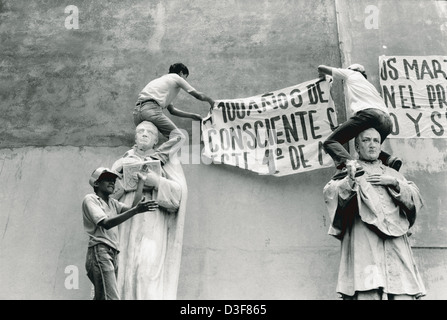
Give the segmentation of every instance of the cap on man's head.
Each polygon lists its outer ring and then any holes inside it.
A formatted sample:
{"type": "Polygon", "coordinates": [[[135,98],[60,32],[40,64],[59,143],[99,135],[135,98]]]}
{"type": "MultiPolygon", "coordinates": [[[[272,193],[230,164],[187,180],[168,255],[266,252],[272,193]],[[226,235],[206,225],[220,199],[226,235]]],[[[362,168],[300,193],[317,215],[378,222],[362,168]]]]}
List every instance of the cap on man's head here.
{"type": "Polygon", "coordinates": [[[100,167],[93,171],[89,180],[89,184],[93,187],[95,182],[105,178],[105,177],[110,176],[115,178],[119,178],[120,176],[119,174],[107,168],[103,167],[100,167]]]}
{"type": "Polygon", "coordinates": [[[350,65],[347,69],[354,70],[352,71],[357,71],[364,74],[366,73],[364,66],[359,64],[354,64],[350,65]]]}

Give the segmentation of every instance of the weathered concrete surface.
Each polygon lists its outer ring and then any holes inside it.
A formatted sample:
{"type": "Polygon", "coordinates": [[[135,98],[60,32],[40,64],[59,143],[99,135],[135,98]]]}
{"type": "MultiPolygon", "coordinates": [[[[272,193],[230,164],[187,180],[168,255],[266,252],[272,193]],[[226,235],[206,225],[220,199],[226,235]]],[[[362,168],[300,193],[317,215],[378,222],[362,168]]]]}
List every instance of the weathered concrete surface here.
{"type": "MultiPolygon", "coordinates": [[[[252,299],[313,300],[332,300],[341,299],[335,292],[339,262],[339,247],[298,247],[280,250],[273,250],[245,251],[237,249],[220,250],[184,247],[184,251],[178,295],[178,299],[222,299],[226,300],[237,299],[248,300],[252,299]]],[[[428,293],[422,300],[447,300],[447,251],[442,249],[413,248],[414,256],[428,293]]]]}
{"type": "MultiPolygon", "coordinates": [[[[335,11],[331,0],[309,1],[204,1],[75,1],[71,3],[79,8],[79,30],[68,30],[64,27],[66,2],[55,0],[26,2],[3,0],[0,7],[1,66],[0,87],[2,122],[0,129],[0,146],[2,153],[5,166],[3,172],[12,188],[2,190],[2,222],[0,230],[5,230],[2,242],[1,279],[2,297],[17,298],[87,298],[91,292],[83,271],[86,241],[80,222],[80,200],[89,189],[85,179],[95,167],[109,163],[115,148],[108,151],[96,147],[131,146],[133,138],[132,108],[138,92],[149,80],[166,72],[171,63],[181,61],[190,67],[189,81],[193,86],[217,99],[244,97],[296,84],[316,77],[316,66],[320,63],[340,65],[340,57],[337,41],[335,11]],[[77,266],[80,273],[80,289],[66,290],[64,269],[70,265],[77,266]],[[46,168],[43,180],[37,175],[28,175],[24,181],[17,172],[34,172],[34,166],[46,168]],[[23,196],[23,203],[17,200],[24,186],[30,196],[23,196]],[[54,169],[64,165],[68,174],[64,176],[54,169]],[[77,149],[70,146],[94,146],[94,149],[77,149]],[[56,198],[46,190],[57,187],[56,198]],[[26,218],[33,212],[32,226],[26,218]],[[80,156],[84,151],[91,152],[91,156],[80,156]],[[23,252],[19,259],[15,254],[18,250],[23,252]],[[68,146],[53,149],[47,146],[68,146]],[[43,147],[34,149],[27,146],[43,147]]],[[[283,231],[288,225],[286,216],[274,217],[281,212],[293,213],[291,205],[286,209],[274,202],[266,206],[270,212],[264,218],[267,226],[260,225],[258,217],[253,217],[251,192],[257,192],[264,204],[275,199],[272,189],[253,176],[237,183],[248,186],[243,191],[248,193],[234,193],[235,181],[226,176],[229,169],[231,178],[249,176],[234,169],[221,167],[207,179],[200,171],[190,171],[189,185],[192,190],[201,185],[208,191],[232,190],[235,202],[231,203],[226,196],[217,196],[218,208],[193,191],[188,212],[195,212],[194,219],[208,218],[213,227],[205,236],[197,237],[200,221],[191,221],[186,247],[196,247],[202,253],[201,245],[223,248],[230,242],[225,234],[214,235],[214,226],[230,230],[256,222],[257,227],[274,229],[249,237],[243,228],[233,237],[232,244],[243,248],[241,254],[263,247],[271,237],[272,246],[286,250],[297,245],[288,242],[314,243],[303,233],[293,240],[287,238],[288,234],[295,234],[295,230],[283,231]],[[209,209],[218,217],[232,217],[214,223],[209,209]],[[229,211],[239,219],[227,215],[229,211]],[[282,222],[275,226],[276,219],[282,222]]],[[[314,192],[306,191],[318,203],[319,211],[303,209],[303,214],[311,215],[314,223],[311,228],[323,231],[317,243],[325,243],[322,205],[318,196],[321,185],[330,172],[326,170],[324,175],[288,178],[288,194],[296,195],[294,179],[314,180],[314,192]]],[[[205,115],[209,106],[181,93],[176,101],[179,107],[205,115]]],[[[191,121],[174,118],[175,123],[191,132],[191,121]]],[[[294,213],[293,225],[305,226],[301,216],[294,213]]],[[[283,201],[282,185],[275,182],[276,194],[283,201]]],[[[198,298],[194,293],[183,290],[183,298],[198,298]]],[[[254,286],[248,293],[255,299],[259,294],[254,286]]],[[[196,258],[194,250],[187,253],[190,260],[196,258]]],[[[215,281],[230,276],[217,273],[215,281]]],[[[192,271],[185,269],[183,274],[187,280],[192,271]]],[[[260,261],[245,267],[256,269],[260,261]]],[[[206,281],[203,290],[213,291],[206,281]]],[[[304,200],[303,195],[297,195],[297,202],[304,200]]],[[[265,210],[256,212],[260,217],[265,210]]]]}
{"type": "MultiPolygon", "coordinates": [[[[327,225],[321,195],[299,182],[306,181],[306,185],[321,185],[328,178],[309,175],[278,178],[260,176],[234,168],[229,169],[221,165],[202,165],[185,164],[184,169],[189,188],[184,244],[185,248],[179,287],[179,299],[238,298],[256,299],[261,298],[305,298],[311,296],[329,298],[334,290],[327,290],[333,282],[337,264],[338,242],[327,236],[327,225]],[[243,274],[247,275],[245,291],[236,290],[243,274]],[[329,271],[319,273],[327,263],[334,267],[329,271]],[[289,281],[289,289],[274,284],[289,281]],[[215,283],[219,283],[221,290],[215,290],[215,283]],[[192,279],[198,279],[197,284],[191,285],[192,279]]],[[[91,285],[85,275],[84,267],[87,238],[82,226],[81,202],[85,194],[92,192],[88,179],[93,169],[101,165],[109,166],[129,148],[28,147],[16,149],[3,149],[0,155],[0,178],[4,183],[0,193],[1,212],[0,221],[1,238],[0,247],[0,298],[17,299],[89,299],[91,285]],[[65,268],[75,266],[79,274],[79,289],[70,290],[65,286],[71,275],[65,268]]]]}
{"type": "Polygon", "coordinates": [[[51,147],[41,148],[28,147],[17,149],[2,149],[0,153],[0,180],[2,184],[0,191],[0,240],[0,299],[90,299],[90,281],[86,278],[84,265],[88,238],[83,230],[81,204],[85,194],[93,192],[88,180],[92,171],[102,165],[109,166],[128,148],[103,148],[51,147]],[[65,287],[65,279],[73,274],[69,266],[76,266],[79,284],[77,289],[70,290],[65,287]]]}
{"type": "MultiPolygon", "coordinates": [[[[64,26],[66,3],[58,0],[24,1],[2,0],[0,4],[0,110],[1,114],[0,147],[0,299],[89,299],[90,283],[85,275],[84,266],[87,238],[83,230],[80,205],[84,195],[92,191],[87,181],[92,170],[101,165],[110,166],[133,142],[132,106],[139,91],[151,78],[163,74],[171,62],[182,61],[190,67],[192,85],[216,98],[245,97],[302,82],[316,77],[316,67],[322,63],[336,66],[345,65],[350,61],[362,61],[369,70],[378,70],[379,54],[431,55],[445,53],[446,11],[439,1],[362,1],[300,0],[256,1],[228,0],[213,2],[203,0],[187,1],[73,1],[79,8],[80,29],[67,31],[64,26]],[[371,4],[380,7],[379,29],[366,30],[364,7],[371,4]],[[70,266],[78,268],[79,289],[67,289],[65,281],[73,275],[70,266]]],[[[333,172],[329,169],[280,178],[265,177],[224,165],[184,164],[189,191],[178,299],[336,299],[335,289],[339,255],[339,242],[326,235],[328,225],[321,190],[333,172]]],[[[446,240],[445,171],[445,140],[393,141],[384,146],[405,160],[403,172],[421,187],[426,205],[417,222],[411,239],[417,262],[428,290],[428,299],[447,299],[446,269],[447,261],[446,240]]],[[[177,102],[179,107],[206,115],[208,106],[182,93],[177,102]]],[[[342,96],[336,89],[336,100],[341,120],[344,115],[342,96]]],[[[192,133],[191,121],[174,119],[178,125],[192,133]]],[[[378,73],[370,72],[370,78],[378,88],[378,73]]]]}
{"type": "MultiPolygon", "coordinates": [[[[111,146],[128,145],[132,142],[133,130],[132,110],[139,92],[150,80],[167,72],[170,64],[181,61],[190,68],[189,82],[197,89],[210,95],[216,99],[244,97],[286,87],[317,77],[315,69],[320,60],[333,64],[340,64],[340,56],[337,49],[335,12],[331,0],[303,1],[282,0],[278,1],[235,0],[212,1],[201,0],[189,1],[148,1],[144,0],[82,1],[69,2],[79,8],[79,29],[65,29],[65,19],[71,15],[63,12],[68,2],[58,0],[23,1],[3,0],[0,7],[0,37],[2,45],[1,55],[0,92],[2,119],[0,130],[0,147],[63,145],[84,146],[111,146]]],[[[204,115],[208,113],[209,105],[182,92],[176,106],[204,115]]],[[[178,125],[187,129],[190,121],[174,118],[178,125]]]]}
{"type": "Polygon", "coordinates": [[[271,300],[308,300],[312,299],[321,300],[338,299],[335,290],[339,260],[339,252],[338,247],[292,247],[282,249],[274,248],[264,248],[257,251],[238,248],[218,249],[206,249],[190,247],[185,247],[181,275],[181,281],[178,292],[179,299],[202,299],[233,300],[256,300],[260,299],[271,300]]]}
{"type": "MultiPolygon", "coordinates": [[[[261,176],[222,165],[185,164],[183,168],[188,182],[189,194],[184,233],[184,244],[177,299],[338,299],[335,290],[339,259],[339,241],[327,235],[327,220],[319,189],[332,173],[328,168],[318,176],[305,174],[278,178],[261,176]]],[[[0,178],[4,183],[0,191],[1,214],[0,219],[0,299],[89,299],[91,287],[84,268],[87,238],[82,225],[81,203],[84,195],[92,191],[87,181],[93,168],[101,165],[110,166],[128,147],[109,148],[87,147],[50,147],[42,148],[29,147],[16,149],[2,149],[0,155],[0,178]],[[78,284],[73,288],[75,278],[78,284]]],[[[414,247],[416,260],[428,289],[428,299],[447,299],[445,272],[447,261],[447,250],[416,247],[420,237],[416,234],[410,238],[414,247]]]]}

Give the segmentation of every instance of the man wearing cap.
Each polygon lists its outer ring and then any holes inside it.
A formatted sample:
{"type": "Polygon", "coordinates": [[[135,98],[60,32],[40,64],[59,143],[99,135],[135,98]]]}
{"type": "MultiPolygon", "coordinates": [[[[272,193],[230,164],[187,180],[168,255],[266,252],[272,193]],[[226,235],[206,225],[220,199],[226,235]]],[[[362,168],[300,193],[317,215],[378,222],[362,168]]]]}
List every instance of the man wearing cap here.
{"type": "Polygon", "coordinates": [[[107,168],[101,167],[92,172],[89,182],[95,192],[85,196],[82,205],[84,227],[89,236],[89,240],[86,261],[86,265],[87,275],[93,284],[95,289],[95,293],[94,300],[119,300],[117,288],[117,273],[119,246],[119,236],[118,231],[115,227],[139,213],[149,211],[154,211],[157,205],[155,201],[151,201],[143,202],[142,195],[143,185],[146,179],[142,175],[138,175],[138,184],[136,196],[131,207],[108,196],[114,193],[116,178],[120,176],[107,168]]]}
{"type": "MultiPolygon", "coordinates": [[[[318,67],[319,77],[332,76],[336,79],[340,79],[344,81],[344,92],[346,97],[346,101],[353,115],[347,121],[343,123],[337,128],[333,132],[326,140],[323,145],[326,152],[332,157],[339,172],[334,175],[333,179],[342,179],[347,175],[346,164],[350,163],[356,166],[357,176],[361,176],[364,172],[361,167],[346,150],[343,145],[355,137],[364,130],[373,127],[380,133],[381,144],[392,131],[392,121],[390,117],[388,109],[379,93],[376,89],[367,79],[365,68],[359,64],[353,64],[346,69],[329,67],[324,65],[318,67]]],[[[385,165],[389,166],[398,171],[402,164],[401,160],[383,151],[381,151],[379,158],[385,165]]]]}

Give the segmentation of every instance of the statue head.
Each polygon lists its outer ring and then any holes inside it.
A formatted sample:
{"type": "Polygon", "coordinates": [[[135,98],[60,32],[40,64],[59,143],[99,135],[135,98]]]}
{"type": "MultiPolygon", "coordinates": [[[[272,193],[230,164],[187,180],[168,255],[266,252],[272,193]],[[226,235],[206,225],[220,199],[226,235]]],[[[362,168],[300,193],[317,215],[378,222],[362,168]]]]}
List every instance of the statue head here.
{"type": "Polygon", "coordinates": [[[377,130],[373,128],[369,128],[360,133],[355,139],[355,146],[356,150],[359,155],[359,159],[367,161],[373,161],[377,160],[381,151],[381,138],[380,134],[377,130]]]}
{"type": "Polygon", "coordinates": [[[156,126],[151,122],[147,121],[143,121],[136,127],[135,142],[138,149],[145,151],[153,148],[158,142],[158,134],[159,132],[156,126]]]}

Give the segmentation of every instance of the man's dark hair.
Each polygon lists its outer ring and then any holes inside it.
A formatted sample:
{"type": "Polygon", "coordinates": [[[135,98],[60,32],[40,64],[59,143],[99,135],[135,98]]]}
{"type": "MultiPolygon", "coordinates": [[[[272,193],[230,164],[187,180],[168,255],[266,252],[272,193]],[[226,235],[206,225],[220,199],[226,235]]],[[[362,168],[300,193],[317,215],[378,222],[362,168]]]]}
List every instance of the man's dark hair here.
{"type": "Polygon", "coordinates": [[[186,75],[189,75],[189,71],[187,67],[182,63],[174,63],[176,64],[172,64],[169,69],[169,73],[174,73],[179,74],[181,72],[186,75]]]}

